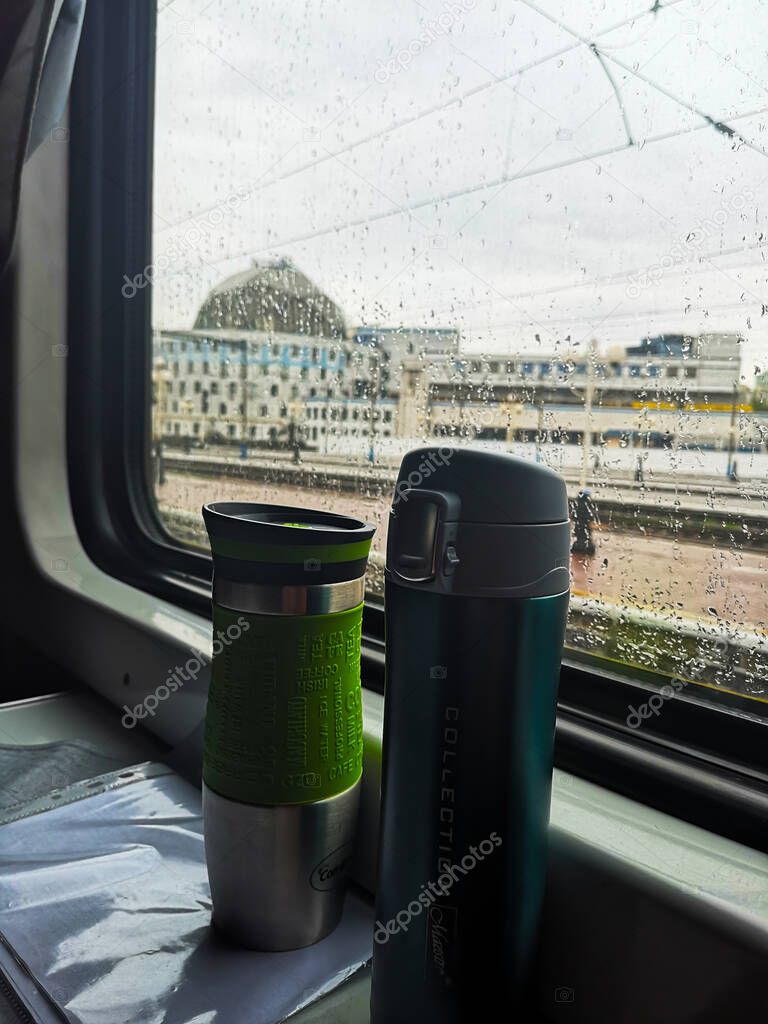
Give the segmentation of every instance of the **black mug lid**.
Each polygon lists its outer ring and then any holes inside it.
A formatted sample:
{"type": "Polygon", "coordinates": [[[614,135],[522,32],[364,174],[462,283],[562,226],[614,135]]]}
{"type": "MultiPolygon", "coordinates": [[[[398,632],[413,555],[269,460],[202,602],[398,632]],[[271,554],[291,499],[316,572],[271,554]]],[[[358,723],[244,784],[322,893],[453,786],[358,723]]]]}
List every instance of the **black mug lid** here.
{"type": "Polygon", "coordinates": [[[375,526],[358,519],[325,511],[288,506],[240,502],[213,502],[203,506],[202,513],[209,536],[215,571],[223,577],[241,582],[268,583],[288,585],[339,582],[358,578],[364,574],[375,526]]]}

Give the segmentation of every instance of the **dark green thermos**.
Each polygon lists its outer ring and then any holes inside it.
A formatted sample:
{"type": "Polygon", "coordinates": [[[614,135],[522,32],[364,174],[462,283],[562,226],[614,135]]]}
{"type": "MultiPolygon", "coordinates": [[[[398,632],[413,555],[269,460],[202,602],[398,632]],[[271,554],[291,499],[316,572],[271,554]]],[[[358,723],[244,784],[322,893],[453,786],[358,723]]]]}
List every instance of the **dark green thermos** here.
{"type": "Polygon", "coordinates": [[[546,467],[499,452],[433,447],[410,452],[403,460],[391,508],[386,563],[386,677],[381,822],[371,1007],[373,1024],[442,1024],[497,1019],[500,1008],[518,1009],[529,974],[543,897],[557,691],[569,593],[569,523],[564,480],[546,467]]]}

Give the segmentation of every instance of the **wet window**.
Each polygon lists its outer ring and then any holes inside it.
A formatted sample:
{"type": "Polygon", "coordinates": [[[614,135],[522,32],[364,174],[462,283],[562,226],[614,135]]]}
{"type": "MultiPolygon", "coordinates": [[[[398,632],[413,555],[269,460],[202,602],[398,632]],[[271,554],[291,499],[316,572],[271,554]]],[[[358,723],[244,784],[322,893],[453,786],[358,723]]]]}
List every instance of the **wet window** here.
{"type": "Polygon", "coordinates": [[[205,545],[199,506],[211,498],[289,502],[360,514],[379,524],[368,583],[371,600],[380,599],[388,504],[399,460],[415,444],[484,445],[551,465],[567,479],[573,518],[572,589],[568,658],[649,678],[676,677],[684,694],[766,715],[768,519],[768,353],[764,189],[768,151],[765,53],[768,6],[758,0],[582,0],[494,0],[280,3],[275,0],[169,0],[158,8],[154,159],[152,445],[157,506],[169,531],[184,544],[205,545]],[[184,384],[175,412],[167,400],[175,378],[184,384]]]}

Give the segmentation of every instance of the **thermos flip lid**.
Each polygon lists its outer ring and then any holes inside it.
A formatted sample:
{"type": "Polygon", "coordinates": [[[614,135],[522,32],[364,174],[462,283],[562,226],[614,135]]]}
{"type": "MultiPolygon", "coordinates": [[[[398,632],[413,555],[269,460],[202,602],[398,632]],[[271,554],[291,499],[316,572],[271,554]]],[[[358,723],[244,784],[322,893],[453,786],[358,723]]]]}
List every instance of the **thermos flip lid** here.
{"type": "Polygon", "coordinates": [[[505,453],[471,448],[429,447],[408,452],[402,463],[393,498],[387,544],[387,575],[394,583],[448,594],[517,597],[551,596],[567,591],[569,584],[569,544],[568,500],[564,480],[549,468],[505,453]]]}
{"type": "Polygon", "coordinates": [[[458,497],[460,504],[459,518],[462,522],[529,525],[565,522],[569,518],[567,495],[563,478],[547,467],[507,453],[470,448],[427,447],[410,451],[403,459],[395,491],[395,503],[407,488],[450,492],[458,497]]]}

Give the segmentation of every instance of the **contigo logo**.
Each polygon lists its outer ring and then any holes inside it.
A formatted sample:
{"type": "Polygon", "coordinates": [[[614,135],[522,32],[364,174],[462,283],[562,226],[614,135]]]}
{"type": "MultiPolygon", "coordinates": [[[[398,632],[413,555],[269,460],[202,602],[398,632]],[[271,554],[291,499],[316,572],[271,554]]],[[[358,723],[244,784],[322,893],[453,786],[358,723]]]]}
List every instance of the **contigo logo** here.
{"type": "Polygon", "coordinates": [[[328,891],[343,885],[346,879],[351,859],[352,849],[352,843],[347,843],[327,855],[314,869],[310,877],[310,885],[317,891],[328,891]]]}

